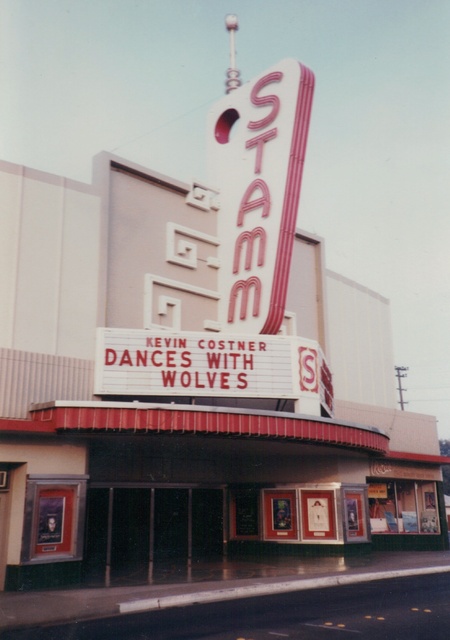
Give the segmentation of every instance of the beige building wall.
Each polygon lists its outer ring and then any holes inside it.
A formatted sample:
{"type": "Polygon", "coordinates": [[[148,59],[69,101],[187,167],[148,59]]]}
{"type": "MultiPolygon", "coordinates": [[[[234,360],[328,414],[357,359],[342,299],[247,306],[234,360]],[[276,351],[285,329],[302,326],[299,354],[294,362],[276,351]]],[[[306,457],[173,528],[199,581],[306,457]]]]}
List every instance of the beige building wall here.
{"type": "Polygon", "coordinates": [[[360,484],[365,484],[367,478],[370,474],[369,459],[364,455],[358,455],[354,457],[341,455],[339,458],[338,467],[338,476],[342,482],[360,484]]]}
{"type": "Polygon", "coordinates": [[[371,290],[330,271],[327,271],[327,295],[329,340],[328,359],[333,375],[335,399],[395,409],[396,404],[395,378],[389,301],[371,290]]]}
{"type": "Polygon", "coordinates": [[[316,236],[297,229],[294,243],[286,306],[287,312],[294,315],[296,328],[295,333],[300,336],[317,341],[327,356],[328,334],[326,319],[326,288],[324,261],[324,247],[323,240],[316,236]]]}
{"type": "Polygon", "coordinates": [[[93,358],[94,353],[98,280],[99,226],[100,203],[91,186],[0,161],[0,268],[2,276],[0,280],[0,347],[30,352],[77,358],[93,358]]]}
{"type": "Polygon", "coordinates": [[[52,439],[35,438],[31,444],[31,436],[27,443],[18,438],[2,442],[1,451],[1,463],[10,463],[17,466],[10,472],[9,507],[9,513],[3,531],[9,532],[5,544],[7,550],[4,554],[5,564],[19,564],[21,549],[27,476],[31,474],[42,474],[48,476],[55,474],[61,475],[62,471],[66,475],[85,475],[87,468],[87,454],[85,445],[63,444],[59,443],[52,439]]]}
{"type": "MultiPolygon", "coordinates": [[[[95,182],[104,204],[103,218],[108,237],[108,252],[103,258],[105,265],[105,326],[136,328],[162,328],[189,331],[227,331],[217,321],[219,295],[218,291],[219,251],[220,240],[217,236],[217,208],[207,206],[211,195],[206,186],[199,189],[207,194],[197,204],[193,195],[193,186],[173,180],[134,164],[124,163],[120,158],[104,153],[95,158],[95,182]]],[[[299,335],[319,341],[325,351],[326,336],[324,276],[322,239],[298,230],[295,238],[292,267],[287,299],[287,316],[282,332],[299,335]]],[[[220,193],[217,199],[220,207],[220,193]]]]}
{"type": "Polygon", "coordinates": [[[436,418],[432,416],[393,409],[360,404],[338,400],[335,404],[335,417],[340,420],[376,427],[384,431],[390,438],[389,449],[395,451],[432,455],[440,455],[436,418]]]}
{"type": "Polygon", "coordinates": [[[103,257],[105,268],[105,294],[104,326],[133,328],[164,328],[168,330],[202,331],[217,328],[217,275],[218,265],[217,213],[215,209],[191,206],[188,202],[191,186],[171,179],[136,165],[123,164],[108,154],[100,154],[95,161],[95,179],[105,207],[103,214],[108,240],[107,252],[103,257]]]}

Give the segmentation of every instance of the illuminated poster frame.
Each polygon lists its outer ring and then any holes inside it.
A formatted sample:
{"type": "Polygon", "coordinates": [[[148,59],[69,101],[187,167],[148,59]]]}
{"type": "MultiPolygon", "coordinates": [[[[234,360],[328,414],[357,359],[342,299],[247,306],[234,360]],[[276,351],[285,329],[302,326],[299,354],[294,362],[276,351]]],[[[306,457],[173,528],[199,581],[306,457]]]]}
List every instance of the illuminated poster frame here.
{"type": "Polygon", "coordinates": [[[302,541],[314,542],[318,543],[322,542],[337,541],[338,537],[336,522],[335,493],[333,490],[300,489],[300,498],[302,522],[301,531],[302,541]]]}
{"type": "Polygon", "coordinates": [[[368,524],[368,514],[366,505],[368,504],[367,488],[355,487],[342,487],[342,494],[343,518],[345,542],[359,542],[368,541],[370,536],[370,528],[368,524]]]}
{"type": "Polygon", "coordinates": [[[23,543],[21,560],[23,564],[78,560],[82,560],[83,537],[86,499],[86,484],[87,476],[30,476],[27,485],[23,543]]]}
{"type": "Polygon", "coordinates": [[[275,540],[279,542],[287,541],[298,541],[298,534],[297,491],[294,489],[290,490],[263,490],[264,516],[264,540],[275,540]]]}

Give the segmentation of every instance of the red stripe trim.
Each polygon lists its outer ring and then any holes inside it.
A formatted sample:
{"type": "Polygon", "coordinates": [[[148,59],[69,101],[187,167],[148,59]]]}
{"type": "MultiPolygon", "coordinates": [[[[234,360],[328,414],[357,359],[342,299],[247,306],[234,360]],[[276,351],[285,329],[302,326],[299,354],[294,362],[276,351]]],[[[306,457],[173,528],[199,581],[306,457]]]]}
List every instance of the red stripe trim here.
{"type": "Polygon", "coordinates": [[[41,422],[37,423],[31,420],[11,419],[6,419],[0,418],[0,433],[22,433],[30,432],[37,433],[55,433],[55,427],[53,422],[46,422],[44,417],[41,422]]]}
{"type": "Polygon", "coordinates": [[[435,455],[422,454],[416,453],[404,452],[392,451],[388,451],[386,456],[393,459],[404,460],[408,460],[412,461],[428,463],[437,464],[446,464],[450,465],[450,457],[435,455]]]}

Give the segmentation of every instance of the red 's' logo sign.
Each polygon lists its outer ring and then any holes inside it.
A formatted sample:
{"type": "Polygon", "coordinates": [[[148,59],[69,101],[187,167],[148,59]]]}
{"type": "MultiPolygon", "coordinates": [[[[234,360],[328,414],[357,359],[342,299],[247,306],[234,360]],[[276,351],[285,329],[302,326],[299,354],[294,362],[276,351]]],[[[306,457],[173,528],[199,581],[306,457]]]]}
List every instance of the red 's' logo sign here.
{"type": "Polygon", "coordinates": [[[299,362],[300,384],[300,389],[303,391],[318,392],[319,385],[318,368],[318,354],[317,350],[307,347],[299,347],[299,362]]]}

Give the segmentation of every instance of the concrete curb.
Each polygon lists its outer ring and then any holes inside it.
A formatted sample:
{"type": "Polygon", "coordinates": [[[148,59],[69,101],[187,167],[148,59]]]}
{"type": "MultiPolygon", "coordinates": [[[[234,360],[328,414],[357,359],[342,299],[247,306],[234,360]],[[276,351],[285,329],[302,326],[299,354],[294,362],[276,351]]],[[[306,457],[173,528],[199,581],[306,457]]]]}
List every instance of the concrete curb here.
{"type": "Polygon", "coordinates": [[[450,566],[439,566],[414,569],[408,569],[347,575],[341,575],[319,578],[296,580],[267,584],[256,584],[252,585],[184,594],[154,598],[150,598],[128,602],[118,603],[119,613],[122,614],[165,609],[173,607],[179,607],[197,604],[276,594],[294,591],[308,590],[368,582],[378,580],[382,580],[412,576],[450,572],[450,566]]]}

